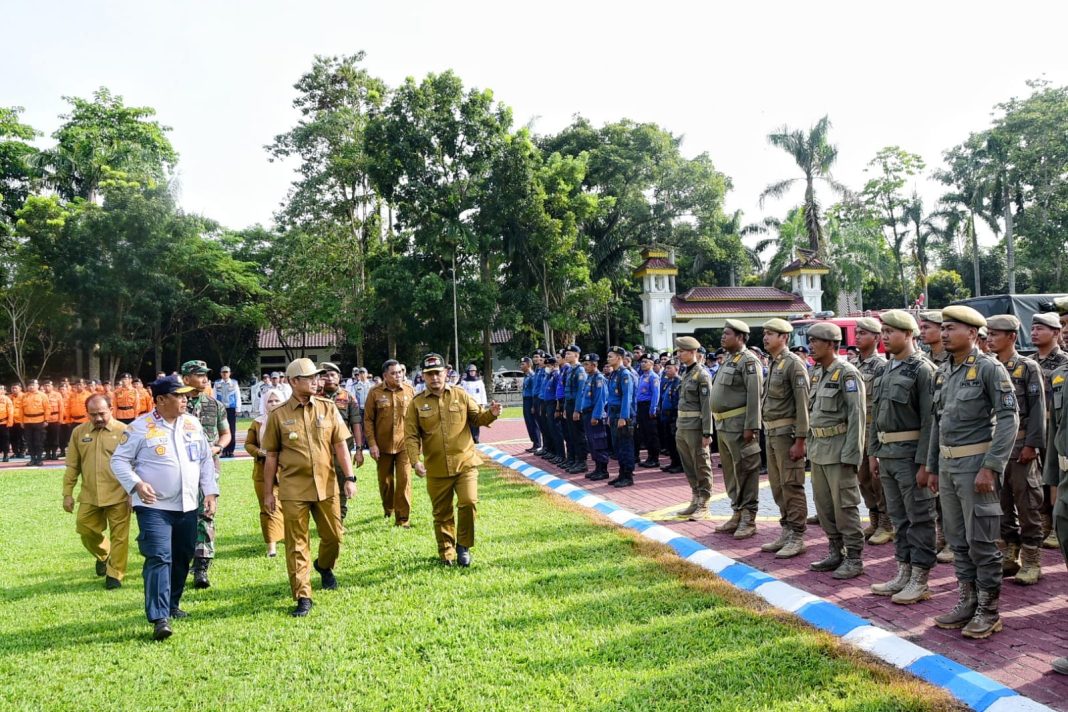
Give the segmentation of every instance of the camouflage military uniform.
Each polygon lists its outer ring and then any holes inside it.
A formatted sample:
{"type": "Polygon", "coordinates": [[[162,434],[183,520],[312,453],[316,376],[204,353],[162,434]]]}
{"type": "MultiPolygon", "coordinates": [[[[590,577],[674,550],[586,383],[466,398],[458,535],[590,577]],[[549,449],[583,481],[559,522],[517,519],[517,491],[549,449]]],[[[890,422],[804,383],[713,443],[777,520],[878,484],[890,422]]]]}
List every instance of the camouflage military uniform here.
{"type": "MultiPolygon", "coordinates": [[[[321,397],[329,400],[334,403],[342,420],[351,433],[357,432],[357,427],[361,422],[360,408],[356,398],[339,386],[333,393],[322,392],[321,397]]],[[[335,458],[334,467],[339,489],[340,513],[343,522],[347,515],[347,498],[344,493],[345,477],[341,464],[335,458]]],[[[350,453],[354,448],[354,437],[349,437],[347,443],[350,453]]]]}
{"type": "MultiPolygon", "coordinates": [[[[225,411],[220,402],[209,396],[202,394],[188,400],[187,411],[200,421],[209,443],[212,447],[217,446],[221,435],[230,432],[225,411]]],[[[205,515],[203,493],[199,494],[197,535],[194,553],[195,559],[213,559],[215,554],[215,537],[214,516],[205,515]]],[[[215,454],[214,461],[217,478],[220,470],[219,456],[215,454]]],[[[194,570],[200,562],[195,561],[194,570]]],[[[201,564],[206,569],[207,564],[201,564]]]]}

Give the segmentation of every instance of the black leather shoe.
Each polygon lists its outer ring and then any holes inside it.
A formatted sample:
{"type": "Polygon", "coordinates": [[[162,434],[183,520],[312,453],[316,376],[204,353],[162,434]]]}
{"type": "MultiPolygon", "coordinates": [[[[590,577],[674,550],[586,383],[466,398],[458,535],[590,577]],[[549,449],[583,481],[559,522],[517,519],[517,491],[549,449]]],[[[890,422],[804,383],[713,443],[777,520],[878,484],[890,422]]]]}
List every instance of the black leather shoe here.
{"type": "Polygon", "coordinates": [[[461,545],[456,545],[457,559],[457,563],[462,567],[469,567],[472,562],[472,556],[469,549],[461,545]]]}
{"type": "Polygon", "coordinates": [[[170,637],[173,633],[169,623],[169,619],[165,618],[155,622],[154,627],[153,639],[157,641],[162,641],[170,637]]]}
{"type": "Polygon", "coordinates": [[[322,576],[322,589],[327,590],[336,590],[338,587],[338,583],[332,569],[325,569],[320,567],[316,560],[313,564],[315,570],[322,576]]]}
{"type": "Polygon", "coordinates": [[[536,452],[537,448],[533,447],[525,448],[524,452],[531,453],[532,453],[536,452]]]}
{"type": "Polygon", "coordinates": [[[665,471],[668,473],[675,474],[684,472],[684,468],[680,465],[672,465],[665,471]]]}
{"type": "Polygon", "coordinates": [[[172,608],[170,611],[170,617],[174,619],[180,619],[189,617],[189,614],[185,611],[179,608],[172,608]]]}
{"type": "Polygon", "coordinates": [[[532,454],[536,456],[540,456],[544,454],[545,452],[544,448],[539,448],[541,447],[530,450],[531,454],[532,454]]]}
{"type": "Polygon", "coordinates": [[[296,607],[292,610],[290,615],[294,617],[304,617],[308,615],[313,605],[312,599],[304,597],[298,598],[296,607]]]}
{"type": "Polygon", "coordinates": [[[616,488],[623,488],[633,486],[634,482],[633,478],[629,477],[620,477],[612,486],[616,488]]]}
{"type": "Polygon", "coordinates": [[[95,572],[97,577],[105,576],[106,572],[106,561],[96,560],[95,565],[95,572]]]}
{"type": "Polygon", "coordinates": [[[111,576],[107,576],[105,580],[105,590],[113,590],[121,588],[122,584],[120,580],[111,576]]]}
{"type": "Polygon", "coordinates": [[[609,473],[605,470],[596,470],[589,475],[588,474],[588,479],[592,481],[602,481],[607,479],[610,477],[609,473]]]}

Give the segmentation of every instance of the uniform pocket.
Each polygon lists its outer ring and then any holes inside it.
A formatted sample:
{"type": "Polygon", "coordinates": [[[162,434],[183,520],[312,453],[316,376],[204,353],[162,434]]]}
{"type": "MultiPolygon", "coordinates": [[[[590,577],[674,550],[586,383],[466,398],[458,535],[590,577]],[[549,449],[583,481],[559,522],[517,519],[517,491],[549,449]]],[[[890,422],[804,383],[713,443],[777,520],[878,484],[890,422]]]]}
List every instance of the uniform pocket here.
{"type": "MultiPolygon", "coordinates": [[[[1002,514],[1001,504],[997,500],[987,502],[976,502],[973,506],[972,538],[978,541],[993,543],[998,539],[1000,532],[1000,522],[1002,514]]],[[[996,496],[992,494],[988,496],[996,496]]]]}
{"type": "Polygon", "coordinates": [[[856,471],[851,468],[847,469],[843,466],[842,471],[842,476],[839,482],[839,499],[841,508],[854,507],[859,507],[861,500],[861,495],[856,471]]]}
{"type": "Polygon", "coordinates": [[[908,385],[904,384],[892,384],[889,391],[889,396],[891,400],[897,403],[906,404],[910,401],[910,389],[908,385]]]}

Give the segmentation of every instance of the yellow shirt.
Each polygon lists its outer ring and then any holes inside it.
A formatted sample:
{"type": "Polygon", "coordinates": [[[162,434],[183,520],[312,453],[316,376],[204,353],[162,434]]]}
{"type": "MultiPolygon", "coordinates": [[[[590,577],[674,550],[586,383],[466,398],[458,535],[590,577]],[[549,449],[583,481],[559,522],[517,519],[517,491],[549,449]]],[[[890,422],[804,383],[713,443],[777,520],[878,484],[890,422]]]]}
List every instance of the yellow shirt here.
{"type": "Polygon", "coordinates": [[[417,462],[421,449],[425,457],[425,464],[428,476],[445,477],[456,475],[483,463],[475,448],[469,425],[476,424],[481,427],[491,424],[497,417],[488,410],[482,410],[479,404],[462,388],[446,384],[440,398],[427,390],[415,396],[408,408],[405,423],[405,446],[411,463],[417,462]]]}
{"type": "Polygon", "coordinates": [[[112,420],[102,429],[96,430],[91,422],[81,423],[72,431],[67,451],[63,490],[63,496],[73,496],[74,488],[80,474],[82,481],[78,501],[100,507],[110,506],[127,500],[128,496],[112,472],[110,461],[127,426],[116,420],[112,420]]]}
{"type": "Polygon", "coordinates": [[[378,446],[382,453],[395,454],[404,451],[405,427],[405,419],[408,408],[414,397],[414,392],[411,386],[403,382],[397,389],[390,389],[384,382],[373,387],[367,394],[364,415],[364,432],[369,446],[378,446]]]}
{"type": "Polygon", "coordinates": [[[338,495],[338,488],[333,464],[334,444],[345,442],[351,435],[332,401],[313,396],[305,406],[294,396],[269,414],[261,448],[268,453],[278,453],[278,468],[276,476],[280,499],[294,501],[321,501],[338,495]]]}

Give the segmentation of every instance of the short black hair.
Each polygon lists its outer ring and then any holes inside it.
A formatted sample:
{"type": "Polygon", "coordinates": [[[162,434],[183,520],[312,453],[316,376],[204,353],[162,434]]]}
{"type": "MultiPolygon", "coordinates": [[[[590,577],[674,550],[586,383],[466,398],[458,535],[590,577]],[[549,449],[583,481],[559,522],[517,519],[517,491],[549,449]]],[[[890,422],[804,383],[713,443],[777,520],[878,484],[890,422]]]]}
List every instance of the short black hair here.
{"type": "Polygon", "coordinates": [[[96,399],[102,399],[110,409],[112,406],[111,397],[105,393],[103,394],[92,394],[86,399],[85,404],[85,408],[88,409],[92,401],[96,399]]]}
{"type": "Polygon", "coordinates": [[[400,365],[398,361],[394,359],[388,359],[383,362],[382,367],[382,373],[385,374],[391,367],[400,365]]]}

